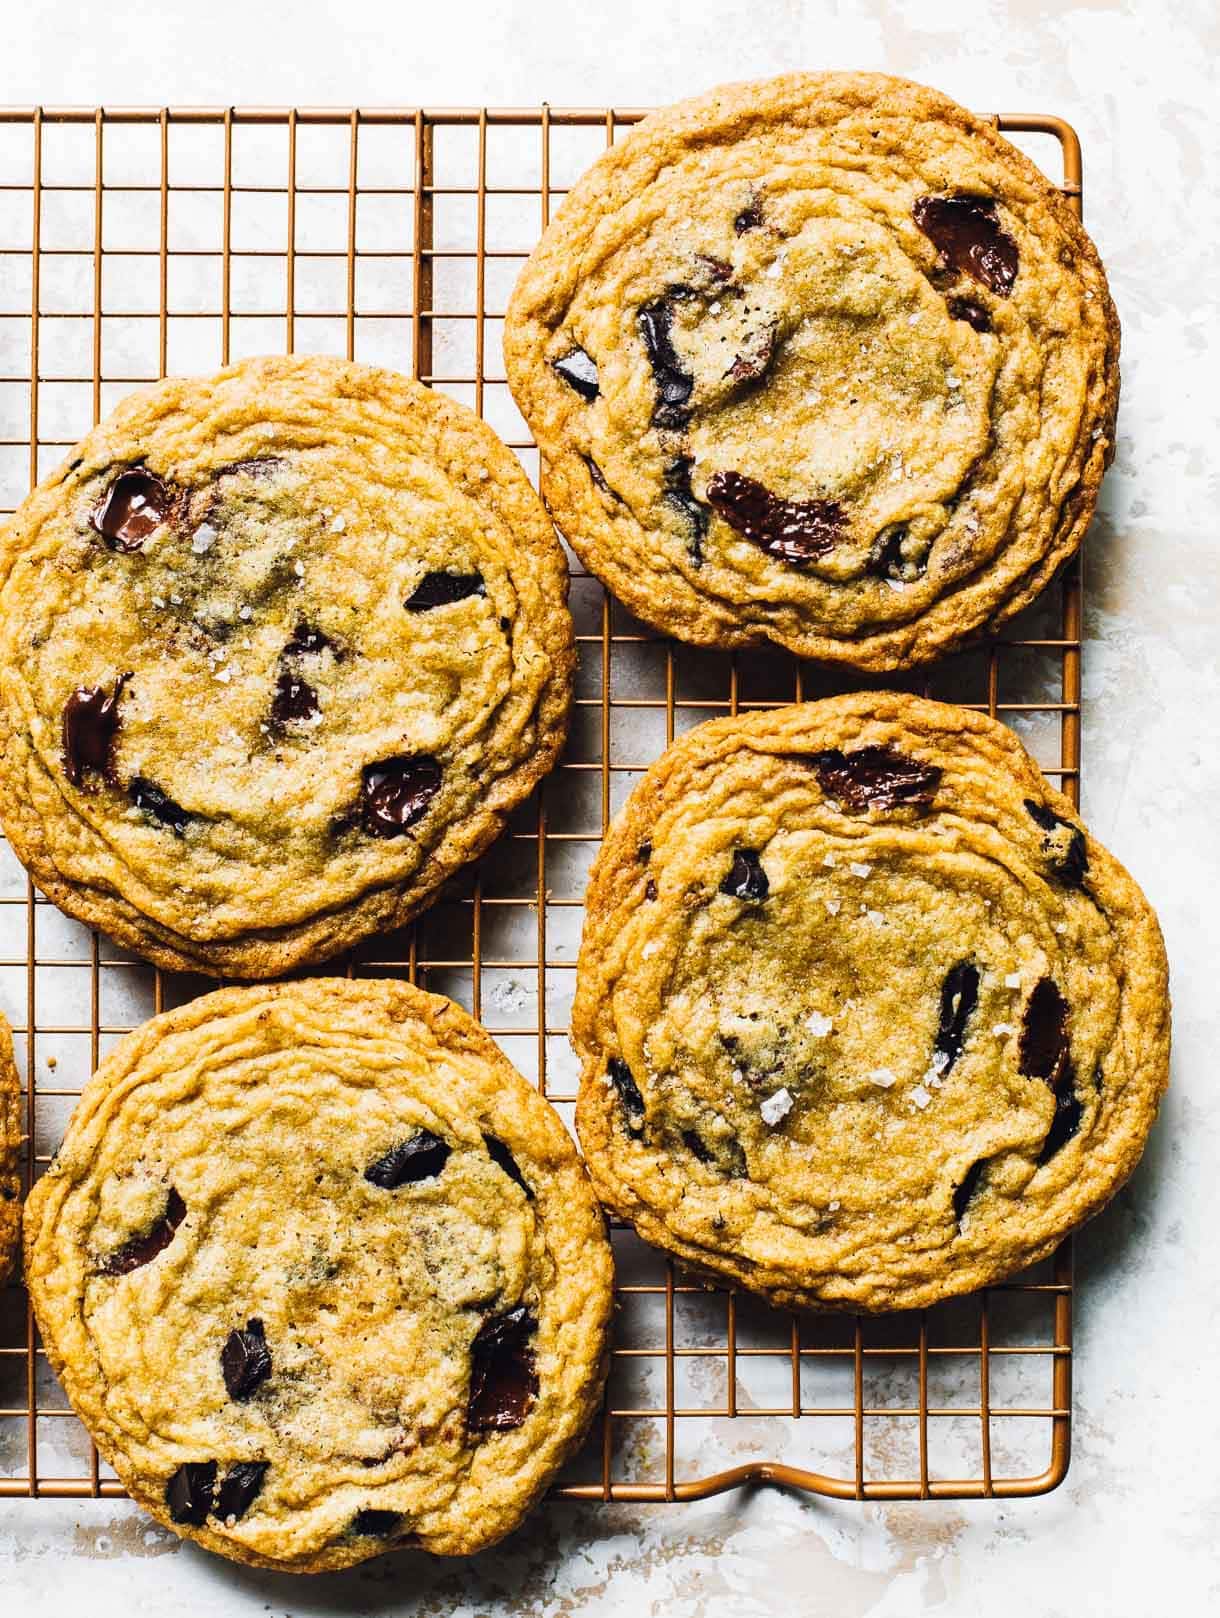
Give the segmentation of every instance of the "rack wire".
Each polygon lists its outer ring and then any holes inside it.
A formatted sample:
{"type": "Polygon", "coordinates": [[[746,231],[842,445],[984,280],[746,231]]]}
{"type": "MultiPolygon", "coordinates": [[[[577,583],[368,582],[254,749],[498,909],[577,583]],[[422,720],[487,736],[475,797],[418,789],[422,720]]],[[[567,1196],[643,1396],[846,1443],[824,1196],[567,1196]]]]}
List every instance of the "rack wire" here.
{"type": "MultiPolygon", "coordinates": [[[[264,351],[331,352],[408,371],[479,410],[537,476],[537,453],[504,385],[498,333],[510,285],[557,200],[597,151],[644,115],[640,109],[542,107],[518,109],[0,109],[0,519],[131,386],[264,351]]],[[[1058,1486],[1069,1467],[1071,1417],[1072,1265],[1070,1242],[1046,1265],[1010,1283],[924,1312],[876,1319],[779,1313],[735,1292],[698,1287],[626,1229],[614,1229],[618,1304],[610,1380],[601,1419],[553,1496],[606,1501],[687,1501],[760,1480],[858,1500],[1036,1495],[1058,1486]]],[[[585,875],[607,823],[642,771],[677,733],[713,715],[832,693],[856,682],[772,651],[717,655],[663,640],[633,618],[573,561],[572,603],[582,661],[567,753],[488,856],[412,927],[372,942],[337,969],[408,977],[467,1005],[570,1123],[577,1073],[566,1039],[585,875]]],[[[85,1079],[123,1031],[212,985],[155,970],[57,912],[0,843],[0,1003],[15,1026],[28,1121],[27,1178],[45,1166],[85,1079]]],[[[1012,724],[1055,782],[1077,798],[1080,748],[1081,578],[1078,562],[1002,637],[910,679],[884,682],[970,705],[1012,724]]],[[[0,1496],[117,1496],[123,1491],[72,1414],[42,1352],[23,1290],[0,1289],[0,1496]]],[[[1082,163],[1076,133],[1056,116],[1001,115],[996,122],[1047,167],[1079,213],[1082,163]]]]}

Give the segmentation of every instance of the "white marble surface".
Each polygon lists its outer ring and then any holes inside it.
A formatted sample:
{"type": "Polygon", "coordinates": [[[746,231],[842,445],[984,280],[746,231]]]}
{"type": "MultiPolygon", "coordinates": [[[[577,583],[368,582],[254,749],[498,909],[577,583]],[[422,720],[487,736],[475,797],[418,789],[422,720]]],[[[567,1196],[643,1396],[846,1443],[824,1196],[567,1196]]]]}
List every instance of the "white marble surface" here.
{"type": "Polygon", "coordinates": [[[669,1618],[808,1614],[892,1618],[915,1613],[1130,1618],[1158,1610],[1200,1616],[1220,1603],[1220,1459],[1213,1362],[1218,1333],[1220,1109],[1212,1098],[1217,1003],[1220,759],[1214,736],[1220,703],[1216,328],[1220,153],[1214,76],[1220,17],[1210,0],[1080,0],[859,1],[583,0],[583,4],[388,0],[191,0],[28,1],[7,6],[0,34],[0,103],[141,103],[655,103],[731,78],[802,66],[881,68],[917,76],[978,107],[1061,111],[1086,142],[1086,215],[1109,268],[1125,329],[1120,451],[1091,541],[1086,672],[1085,807],[1098,834],[1132,867],[1161,911],[1174,969],[1174,1084],[1146,1159],[1129,1187],[1079,1242],[1075,1457],[1066,1486],[1042,1501],[857,1507],[760,1491],[688,1508],[550,1507],[504,1551],[461,1566],[389,1558],[354,1574],[305,1582],[233,1569],[161,1533],[125,1504],[0,1503],[0,1612],[38,1618],[67,1613],[536,1614],[662,1613],[669,1618]]]}

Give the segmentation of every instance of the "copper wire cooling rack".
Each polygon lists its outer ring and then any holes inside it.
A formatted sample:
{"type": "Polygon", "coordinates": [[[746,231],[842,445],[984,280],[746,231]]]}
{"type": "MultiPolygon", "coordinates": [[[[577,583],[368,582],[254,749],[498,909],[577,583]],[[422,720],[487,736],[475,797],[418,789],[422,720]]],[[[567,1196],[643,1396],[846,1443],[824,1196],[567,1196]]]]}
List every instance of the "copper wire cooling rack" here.
{"type": "MultiPolygon", "coordinates": [[[[502,378],[500,324],[510,285],[556,201],[598,150],[643,115],[638,110],[513,109],[0,110],[0,516],[129,388],[167,373],[200,373],[253,352],[329,351],[411,372],[482,412],[536,476],[537,456],[502,378]]],[[[554,1494],[587,1500],[686,1501],[754,1480],[855,1499],[1021,1496],[1052,1490],[1067,1473],[1070,1444],[1072,1268],[1069,1245],[1037,1273],[924,1313],[873,1319],[780,1314],[732,1292],[703,1290],[623,1229],[613,1231],[619,1276],[615,1345],[604,1415],[554,1494]]],[[[846,690],[854,681],[764,650],[725,657],[655,637],[574,566],[572,603],[582,655],[572,736],[564,758],[484,861],[411,929],[375,941],[337,969],[406,976],[466,1004],[571,1123],[576,1071],[566,1038],[586,871],[607,823],[641,772],[675,734],[715,714],[846,690]]],[[[26,1090],[29,1178],[46,1165],[80,1087],[116,1038],[149,1015],[211,987],[205,980],[161,974],[62,916],[34,890],[8,849],[0,844],[0,1003],[13,1021],[26,1090]]],[[[1011,724],[1068,794],[1078,794],[1081,586],[1076,566],[1002,638],[901,684],[987,711],[1011,724]]],[[[0,1290],[0,1496],[117,1496],[123,1490],[71,1413],[40,1349],[23,1291],[0,1290]]],[[[1054,116],[999,117],[1080,210],[1081,152],[1073,129],[1054,116]]]]}

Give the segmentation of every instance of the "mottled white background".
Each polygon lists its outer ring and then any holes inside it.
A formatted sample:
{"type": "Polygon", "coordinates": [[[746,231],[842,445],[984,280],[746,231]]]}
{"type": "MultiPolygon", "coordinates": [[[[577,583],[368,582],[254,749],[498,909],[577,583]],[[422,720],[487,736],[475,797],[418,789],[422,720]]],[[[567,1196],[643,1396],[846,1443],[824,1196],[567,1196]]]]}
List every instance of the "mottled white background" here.
{"type": "Polygon", "coordinates": [[[1220,1425],[1212,1405],[1220,1324],[1220,1107],[1212,1099],[1220,960],[1220,753],[1214,740],[1220,704],[1220,487],[1215,458],[1220,400],[1216,347],[1220,196],[1216,74],[1220,13],[1213,1],[927,0],[807,0],[533,0],[527,4],[402,0],[8,0],[0,29],[0,101],[14,103],[660,103],[729,79],[799,67],[887,69],[920,78],[981,109],[1057,110],[1075,123],[1085,143],[1087,220],[1108,264],[1125,331],[1119,453],[1090,542],[1084,804],[1095,830],[1135,872],[1161,912],[1175,977],[1175,1082],[1148,1154],[1130,1186],[1079,1242],[1075,1456],[1067,1485],[1044,1501],[862,1507],[755,1492],[684,1509],[550,1506],[506,1548],[466,1565],[390,1557],[353,1574],[303,1581],[233,1569],[158,1531],[129,1507],[111,1502],[0,1504],[0,1614],[226,1614],[638,1614],[900,1618],[919,1613],[1025,1618],[1124,1618],[1169,1610],[1188,1618],[1220,1609],[1220,1425]]]}

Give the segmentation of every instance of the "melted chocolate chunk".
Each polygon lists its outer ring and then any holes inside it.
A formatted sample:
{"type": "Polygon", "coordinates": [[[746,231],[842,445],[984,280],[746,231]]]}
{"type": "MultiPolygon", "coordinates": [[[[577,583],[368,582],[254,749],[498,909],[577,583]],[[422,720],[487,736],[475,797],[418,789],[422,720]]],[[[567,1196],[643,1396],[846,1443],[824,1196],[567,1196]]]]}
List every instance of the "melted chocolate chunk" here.
{"type": "Polygon", "coordinates": [[[225,1385],[231,1399],[241,1401],[249,1398],[272,1372],[271,1357],[266,1345],[263,1322],[259,1319],[250,1319],[245,1330],[233,1329],[222,1348],[220,1358],[225,1385]]]}
{"type": "Polygon", "coordinates": [[[102,1260],[98,1267],[98,1273],[106,1275],[121,1275],[129,1273],[149,1263],[170,1244],[178,1227],[186,1216],[187,1207],[173,1186],[169,1190],[164,1214],[147,1232],[129,1240],[102,1260]]]}
{"type": "Polygon", "coordinates": [[[692,412],[688,407],[694,384],[693,377],[684,369],[671,337],[674,301],[690,295],[687,288],[671,288],[665,295],[641,307],[637,315],[638,325],[657,388],[657,401],[652,414],[652,425],[679,430],[688,424],[692,412]]]}
{"type": "Polygon", "coordinates": [[[442,772],[438,761],[428,754],[395,756],[364,767],[362,774],[361,818],[364,829],[371,835],[389,837],[401,835],[425,814],[429,804],[441,786],[442,772]]]}
{"type": "Polygon", "coordinates": [[[1026,1008],[1019,1046],[1019,1069],[1023,1076],[1039,1078],[1055,1089],[1068,1062],[1069,1051],[1068,1030],[1068,1007],[1054,982],[1048,977],[1043,977],[1036,984],[1026,1008]]]}
{"type": "MultiPolygon", "coordinates": [[[[1039,1154],[1039,1165],[1045,1164],[1052,1157],[1078,1132],[1083,1114],[1083,1107],[1075,1093],[1074,1086],[1070,1083],[1058,1085],[1055,1092],[1055,1109],[1050,1126],[1039,1154]]],[[[1071,1073],[1070,1067],[1067,1073],[1070,1081],[1071,1073]]]]}
{"type": "Polygon", "coordinates": [[[904,524],[892,524],[881,530],[870,548],[867,571],[879,577],[905,583],[913,582],[924,575],[927,565],[926,556],[921,559],[909,559],[903,550],[910,533],[904,524]]]}
{"type": "Polygon", "coordinates": [[[703,1164],[710,1164],[714,1162],[714,1155],[694,1129],[683,1130],[681,1138],[683,1143],[696,1159],[703,1164]]]}
{"type": "Polygon", "coordinates": [[[334,644],[324,632],[302,620],[295,627],[292,638],[287,642],[281,654],[282,659],[319,654],[327,650],[335,651],[334,644]]]}
{"type": "Polygon", "coordinates": [[[124,686],[130,676],[125,674],[118,677],[109,693],[104,687],[78,688],[69,696],[62,713],[62,735],[66,775],[74,786],[81,787],[86,770],[98,771],[112,784],[114,779],[113,750],[120,724],[119,701],[124,686]]]}
{"type": "MultiPolygon", "coordinates": [[[[715,287],[722,287],[731,279],[733,271],[731,264],[715,256],[703,253],[696,253],[696,259],[706,278],[715,287]]],[[[735,293],[741,292],[739,288],[728,289],[735,293]]]]}
{"type": "Polygon", "coordinates": [[[708,510],[694,497],[691,481],[693,462],[690,456],[678,456],[667,464],[664,473],[663,501],[682,515],[689,529],[687,549],[696,565],[701,564],[703,557],[703,544],[709,525],[708,510]]]}
{"type": "Polygon", "coordinates": [[[1082,890],[1088,871],[1087,846],[1084,832],[1056,815],[1049,809],[1030,799],[1025,799],[1024,806],[1031,817],[1048,835],[1043,841],[1043,851],[1049,856],[1054,874],[1067,886],[1082,890]]]}
{"type": "Polygon", "coordinates": [[[221,1521],[240,1520],[261,1492],[270,1463],[262,1460],[233,1463],[222,1481],[216,1497],[215,1514],[221,1521]]]}
{"type": "Polygon", "coordinates": [[[735,471],[717,471],[708,483],[707,497],[712,506],[734,529],[774,558],[797,566],[819,559],[833,549],[840,537],[844,522],[842,508],[837,502],[824,500],[788,501],[772,494],[762,483],[735,471]]]}
{"type": "Polygon", "coordinates": [[[619,1096],[627,1120],[628,1128],[634,1133],[639,1133],[645,1114],[644,1101],[628,1065],[620,1057],[611,1057],[608,1062],[608,1075],[619,1096]]]}
{"type": "Polygon", "coordinates": [[[213,1506],[218,1463],[214,1460],[199,1462],[188,1462],[179,1467],[170,1478],[166,1486],[165,1499],[172,1519],[176,1524],[200,1527],[204,1524],[213,1506]]]}
{"type": "Polygon", "coordinates": [[[937,249],[944,264],[970,276],[1001,297],[1010,296],[1018,272],[1019,256],[1016,241],[1000,224],[995,199],[954,192],[945,196],[928,195],[917,198],[912,211],[915,224],[937,249]]]}
{"type": "Polygon", "coordinates": [[[169,488],[159,479],[144,468],[133,468],[119,474],[110,485],[102,500],[91,515],[91,523],[110,549],[129,553],[138,551],[146,540],[161,524],[173,509],[174,498],[169,488]]]}
{"type": "Polygon", "coordinates": [[[539,1384],[531,1340],[537,1328],[536,1318],[523,1304],[484,1321],[472,1343],[470,1388],[466,1423],[471,1432],[500,1431],[522,1426],[537,1395],[539,1384]]]}
{"type": "Polygon", "coordinates": [[[824,793],[849,809],[862,811],[872,807],[884,810],[900,807],[930,808],[943,773],[940,767],[919,762],[887,746],[867,746],[847,753],[834,749],[813,754],[810,759],[824,793]]]}
{"type": "Polygon", "coordinates": [[[650,878],[646,881],[645,888],[645,897],[647,901],[655,901],[658,895],[658,891],[656,883],[654,879],[650,878]]]}
{"type": "Polygon", "coordinates": [[[765,376],[774,358],[777,347],[778,329],[773,321],[750,333],[741,352],[735,357],[726,374],[732,381],[745,385],[753,385],[765,376]]]}
{"type": "Polygon", "coordinates": [[[587,400],[595,399],[599,392],[598,370],[595,363],[585,350],[576,345],[570,353],[552,362],[552,367],[562,379],[582,397],[587,400]]]}
{"type": "Polygon", "coordinates": [[[313,687],[289,670],[283,670],[279,673],[270,715],[272,725],[277,729],[283,729],[294,723],[313,721],[320,713],[316,692],[313,687]]]}
{"type": "Polygon", "coordinates": [[[262,456],[243,459],[225,464],[216,470],[212,476],[217,480],[228,476],[243,475],[258,478],[270,476],[284,464],[281,457],[273,456],[262,456]]]}
{"type": "Polygon", "coordinates": [[[953,1205],[956,1222],[960,1225],[966,1211],[979,1186],[988,1159],[984,1158],[976,1161],[968,1168],[960,1183],[954,1188],[953,1205]]]}
{"type": "Polygon", "coordinates": [[[609,494],[613,493],[599,465],[589,455],[584,455],[583,458],[588,469],[593,483],[603,492],[609,494]]]}
{"type": "Polygon", "coordinates": [[[404,1520],[403,1514],[390,1510],[371,1508],[361,1508],[352,1520],[351,1530],[356,1536],[384,1539],[394,1536],[400,1530],[404,1520]]]}
{"type": "Polygon", "coordinates": [[[396,1145],[365,1169],[364,1180],[383,1189],[392,1190],[409,1183],[415,1183],[440,1174],[452,1150],[447,1143],[430,1131],[423,1130],[396,1145]]]}
{"type": "Polygon", "coordinates": [[[131,800],[138,809],[172,830],[176,835],[181,835],[193,816],[179,805],[154,783],[144,777],[132,777],[128,790],[131,800]]]}
{"type": "Polygon", "coordinates": [[[972,962],[962,961],[952,967],[946,975],[941,992],[939,1023],[934,1045],[935,1054],[948,1059],[940,1070],[942,1077],[949,1072],[961,1053],[967,1026],[977,1004],[980,974],[978,969],[972,962]]]}
{"type": "Polygon", "coordinates": [[[760,228],[764,222],[760,200],[756,196],[734,217],[733,227],[736,234],[741,235],[752,229],[760,228]]]}
{"type": "Polygon", "coordinates": [[[425,611],[455,603],[473,596],[486,596],[486,588],[482,576],[477,573],[464,574],[445,571],[436,571],[426,574],[412,595],[404,604],[406,610],[416,612],[425,611]]]}
{"type": "Polygon", "coordinates": [[[746,848],[739,848],[734,851],[731,868],[720,884],[719,891],[727,896],[750,901],[760,901],[766,898],[769,892],[769,881],[760,861],[759,852],[746,848]]]}
{"type": "Polygon", "coordinates": [[[976,332],[985,333],[992,331],[992,322],[988,310],[976,301],[965,296],[954,296],[947,299],[947,309],[952,319],[966,321],[976,332]]]}
{"type": "Polygon", "coordinates": [[[523,1190],[527,1198],[533,1201],[533,1193],[507,1145],[494,1136],[483,1134],[483,1140],[489,1155],[501,1170],[523,1190]]]}
{"type": "Polygon", "coordinates": [[[638,845],[636,856],[638,863],[647,865],[650,862],[653,850],[653,846],[650,840],[647,840],[638,845]]]}

